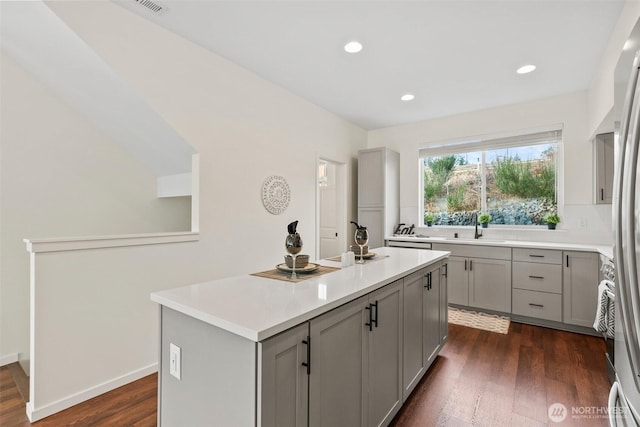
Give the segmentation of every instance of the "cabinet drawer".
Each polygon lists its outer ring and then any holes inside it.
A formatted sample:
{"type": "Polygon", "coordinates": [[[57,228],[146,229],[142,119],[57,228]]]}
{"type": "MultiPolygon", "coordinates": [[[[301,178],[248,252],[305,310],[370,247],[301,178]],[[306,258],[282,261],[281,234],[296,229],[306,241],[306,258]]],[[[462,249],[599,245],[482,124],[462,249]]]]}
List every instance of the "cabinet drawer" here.
{"type": "Polygon", "coordinates": [[[545,249],[523,248],[513,248],[513,261],[519,261],[540,263],[553,264],[562,264],[562,251],[545,249]]]}
{"type": "Polygon", "coordinates": [[[535,291],[539,291],[562,294],[562,266],[554,264],[545,264],[526,262],[513,262],[513,278],[512,287],[514,288],[535,291]]]}
{"type": "Polygon", "coordinates": [[[560,322],[562,321],[562,295],[517,289],[514,289],[512,294],[513,298],[512,305],[512,313],[514,314],[543,319],[560,322]]]}
{"type": "Polygon", "coordinates": [[[450,244],[446,243],[438,243],[434,242],[432,245],[432,250],[450,251],[452,256],[470,257],[492,259],[511,260],[511,247],[486,246],[474,245],[469,245],[453,243],[450,244]]]}

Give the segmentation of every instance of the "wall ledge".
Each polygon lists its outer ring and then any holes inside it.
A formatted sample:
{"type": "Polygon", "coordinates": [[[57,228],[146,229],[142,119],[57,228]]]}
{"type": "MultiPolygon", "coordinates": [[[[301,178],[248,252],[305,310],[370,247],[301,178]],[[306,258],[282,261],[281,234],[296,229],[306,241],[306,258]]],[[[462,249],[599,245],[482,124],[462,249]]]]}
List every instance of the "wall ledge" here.
{"type": "Polygon", "coordinates": [[[33,239],[22,239],[25,243],[28,252],[33,253],[54,252],[80,250],[147,245],[175,243],[195,241],[199,240],[199,232],[172,232],[170,233],[134,234],[126,235],[100,236],[73,237],[63,238],[33,239]]]}

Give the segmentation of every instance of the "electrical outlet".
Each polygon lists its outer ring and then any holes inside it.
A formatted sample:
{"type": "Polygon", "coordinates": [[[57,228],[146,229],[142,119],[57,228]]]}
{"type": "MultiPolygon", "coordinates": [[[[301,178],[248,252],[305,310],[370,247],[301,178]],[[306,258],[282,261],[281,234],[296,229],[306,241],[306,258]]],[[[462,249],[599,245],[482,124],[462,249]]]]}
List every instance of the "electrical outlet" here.
{"type": "Polygon", "coordinates": [[[585,229],[583,228],[587,228],[587,218],[585,217],[581,217],[579,223],[580,228],[585,229]]]}
{"type": "Polygon", "coordinates": [[[179,380],[181,380],[181,348],[170,342],[169,355],[169,374],[175,377],[179,380]]]}

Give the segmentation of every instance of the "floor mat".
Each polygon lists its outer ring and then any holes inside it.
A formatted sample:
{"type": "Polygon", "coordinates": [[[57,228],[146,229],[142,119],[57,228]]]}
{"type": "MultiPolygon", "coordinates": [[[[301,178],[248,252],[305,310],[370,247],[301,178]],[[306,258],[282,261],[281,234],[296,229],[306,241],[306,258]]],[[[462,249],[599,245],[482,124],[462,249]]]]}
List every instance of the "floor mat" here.
{"type": "Polygon", "coordinates": [[[449,323],[480,329],[503,334],[507,334],[508,332],[510,322],[510,318],[503,316],[489,314],[480,312],[471,311],[450,307],[448,309],[448,319],[449,323]]]}

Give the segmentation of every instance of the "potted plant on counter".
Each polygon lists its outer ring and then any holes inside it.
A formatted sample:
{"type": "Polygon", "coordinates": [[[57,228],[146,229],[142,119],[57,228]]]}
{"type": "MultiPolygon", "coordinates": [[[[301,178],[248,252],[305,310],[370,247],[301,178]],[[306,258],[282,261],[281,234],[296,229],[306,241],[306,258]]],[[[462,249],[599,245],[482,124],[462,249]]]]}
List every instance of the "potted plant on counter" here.
{"type": "Polygon", "coordinates": [[[491,220],[491,215],[487,213],[484,213],[478,216],[478,222],[481,223],[482,228],[487,228],[489,223],[491,220]]]}
{"type": "Polygon", "coordinates": [[[426,213],[424,219],[428,227],[430,227],[432,226],[434,221],[435,221],[435,215],[431,213],[426,213]]]}
{"type": "Polygon", "coordinates": [[[544,219],[547,224],[548,228],[548,229],[552,230],[556,229],[556,225],[560,222],[560,220],[559,216],[555,213],[547,215],[544,219]]]}

